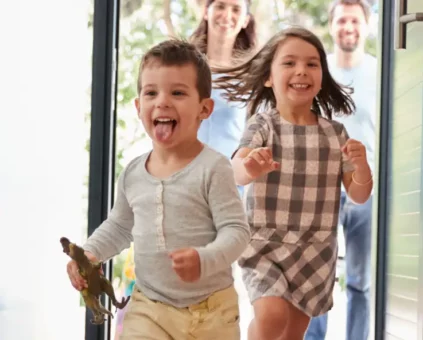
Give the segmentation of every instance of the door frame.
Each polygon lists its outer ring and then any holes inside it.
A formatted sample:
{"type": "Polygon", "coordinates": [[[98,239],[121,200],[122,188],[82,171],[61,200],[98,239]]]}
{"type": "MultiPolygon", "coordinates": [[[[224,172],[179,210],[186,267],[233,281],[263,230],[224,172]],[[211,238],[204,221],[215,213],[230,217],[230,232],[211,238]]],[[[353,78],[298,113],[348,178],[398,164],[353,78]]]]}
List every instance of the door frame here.
{"type": "MultiPolygon", "coordinates": [[[[111,209],[114,195],[115,157],[116,106],[117,86],[118,44],[119,40],[119,20],[120,0],[94,0],[93,37],[92,72],[91,115],[89,177],[88,212],[88,237],[106,219],[111,209]]],[[[85,340],[101,340],[110,339],[111,325],[110,317],[103,325],[91,325],[91,312],[86,309],[85,326],[85,340]]],[[[110,260],[102,267],[108,279],[112,280],[112,261],[110,260]]],[[[102,302],[105,307],[110,309],[110,301],[103,296],[102,302]]]]}
{"type": "Polygon", "coordinates": [[[376,235],[377,244],[376,247],[376,274],[373,287],[375,291],[375,317],[374,332],[375,340],[385,340],[386,322],[387,274],[388,263],[387,259],[389,242],[389,235],[387,226],[389,225],[389,212],[391,167],[392,162],[391,155],[392,145],[391,140],[392,132],[393,78],[394,48],[395,12],[395,0],[379,0],[380,5],[379,18],[381,21],[379,28],[381,38],[379,59],[380,61],[380,75],[379,118],[379,133],[378,148],[379,159],[377,180],[378,187],[376,235]]]}

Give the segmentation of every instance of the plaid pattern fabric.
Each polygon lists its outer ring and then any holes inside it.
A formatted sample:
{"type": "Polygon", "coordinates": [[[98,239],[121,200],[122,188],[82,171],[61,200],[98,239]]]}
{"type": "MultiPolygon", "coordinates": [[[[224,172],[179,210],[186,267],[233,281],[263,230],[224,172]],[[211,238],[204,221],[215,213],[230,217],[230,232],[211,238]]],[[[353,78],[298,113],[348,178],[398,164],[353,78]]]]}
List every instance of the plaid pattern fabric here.
{"type": "Polygon", "coordinates": [[[341,147],[349,137],[342,124],[319,117],[317,125],[300,126],[291,124],[283,119],[276,110],[267,113],[254,115],[248,123],[239,147],[257,148],[267,146],[272,149],[274,160],[281,163],[280,169],[259,178],[248,187],[246,201],[247,213],[252,232],[252,241],[240,260],[240,265],[244,270],[243,278],[252,301],[263,296],[282,296],[310,316],[322,315],[332,307],[332,292],[334,283],[337,252],[336,232],[339,210],[342,173],[353,171],[352,165],[342,157],[341,147]]]}

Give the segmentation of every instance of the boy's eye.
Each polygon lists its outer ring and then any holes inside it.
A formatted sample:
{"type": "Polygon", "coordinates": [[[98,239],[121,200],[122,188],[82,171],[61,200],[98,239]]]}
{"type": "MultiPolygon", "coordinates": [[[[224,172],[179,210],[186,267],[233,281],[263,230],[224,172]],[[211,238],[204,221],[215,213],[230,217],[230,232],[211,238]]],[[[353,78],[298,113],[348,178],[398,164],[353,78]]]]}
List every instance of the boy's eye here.
{"type": "Polygon", "coordinates": [[[181,91],[173,91],[172,94],[178,96],[184,95],[185,93],[181,91]]]}
{"type": "Polygon", "coordinates": [[[153,96],[157,94],[156,91],[147,91],[143,94],[146,96],[153,96]]]}

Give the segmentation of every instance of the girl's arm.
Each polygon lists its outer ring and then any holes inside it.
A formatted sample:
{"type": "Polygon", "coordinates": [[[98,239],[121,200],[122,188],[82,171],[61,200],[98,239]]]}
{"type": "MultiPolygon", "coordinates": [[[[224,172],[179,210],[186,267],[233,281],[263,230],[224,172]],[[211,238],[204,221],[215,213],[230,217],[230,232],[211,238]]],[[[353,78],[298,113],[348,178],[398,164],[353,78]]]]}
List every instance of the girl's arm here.
{"type": "Polygon", "coordinates": [[[353,172],[343,173],[343,183],[346,190],[351,200],[358,204],[362,204],[366,202],[370,196],[373,188],[373,180],[371,172],[370,167],[366,166],[368,167],[363,169],[358,169],[353,172]]]}
{"type": "Polygon", "coordinates": [[[264,115],[257,113],[252,116],[248,121],[238,148],[234,153],[231,161],[234,172],[235,180],[236,184],[242,186],[246,185],[252,182],[255,178],[249,174],[245,166],[246,164],[246,158],[251,154],[253,150],[261,148],[266,145],[267,137],[269,133],[269,128],[264,115]]]}
{"type": "Polygon", "coordinates": [[[262,175],[275,170],[279,168],[279,163],[274,161],[273,160],[271,148],[266,147],[262,147],[254,149],[243,147],[238,150],[232,160],[232,165],[236,184],[242,186],[247,185],[262,175]]]}
{"type": "Polygon", "coordinates": [[[344,163],[343,168],[349,169],[343,173],[342,181],[345,188],[350,199],[356,203],[361,204],[365,203],[368,199],[373,189],[373,183],[372,174],[367,159],[365,146],[360,142],[353,139],[348,139],[342,148],[344,163]]]}
{"type": "Polygon", "coordinates": [[[247,185],[253,181],[253,178],[248,174],[244,164],[244,158],[248,156],[248,154],[254,149],[246,148],[240,148],[236,153],[232,159],[232,161],[231,161],[234,173],[235,181],[237,185],[243,186],[247,185]]]}

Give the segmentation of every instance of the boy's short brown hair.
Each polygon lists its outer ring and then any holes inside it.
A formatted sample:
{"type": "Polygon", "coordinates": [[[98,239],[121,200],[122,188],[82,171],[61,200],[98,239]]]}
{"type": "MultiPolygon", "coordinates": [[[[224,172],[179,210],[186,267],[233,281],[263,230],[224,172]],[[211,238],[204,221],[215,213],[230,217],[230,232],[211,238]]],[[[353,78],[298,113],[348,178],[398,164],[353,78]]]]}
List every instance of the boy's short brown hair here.
{"type": "Polygon", "coordinates": [[[355,5],[359,5],[362,9],[364,13],[367,22],[369,21],[371,14],[371,9],[369,3],[365,0],[334,0],[329,6],[329,12],[328,19],[329,23],[332,23],[334,16],[334,12],[336,7],[340,5],[350,6],[355,5]]]}
{"type": "Polygon", "coordinates": [[[171,39],[162,42],[154,46],[144,54],[139,69],[137,86],[138,94],[140,93],[142,87],[141,80],[141,75],[143,70],[154,62],[158,63],[163,66],[181,66],[189,64],[193,65],[196,68],[197,78],[196,86],[201,100],[202,99],[211,97],[212,81],[211,71],[205,55],[198,50],[194,45],[186,41],[179,39],[171,39]]]}

